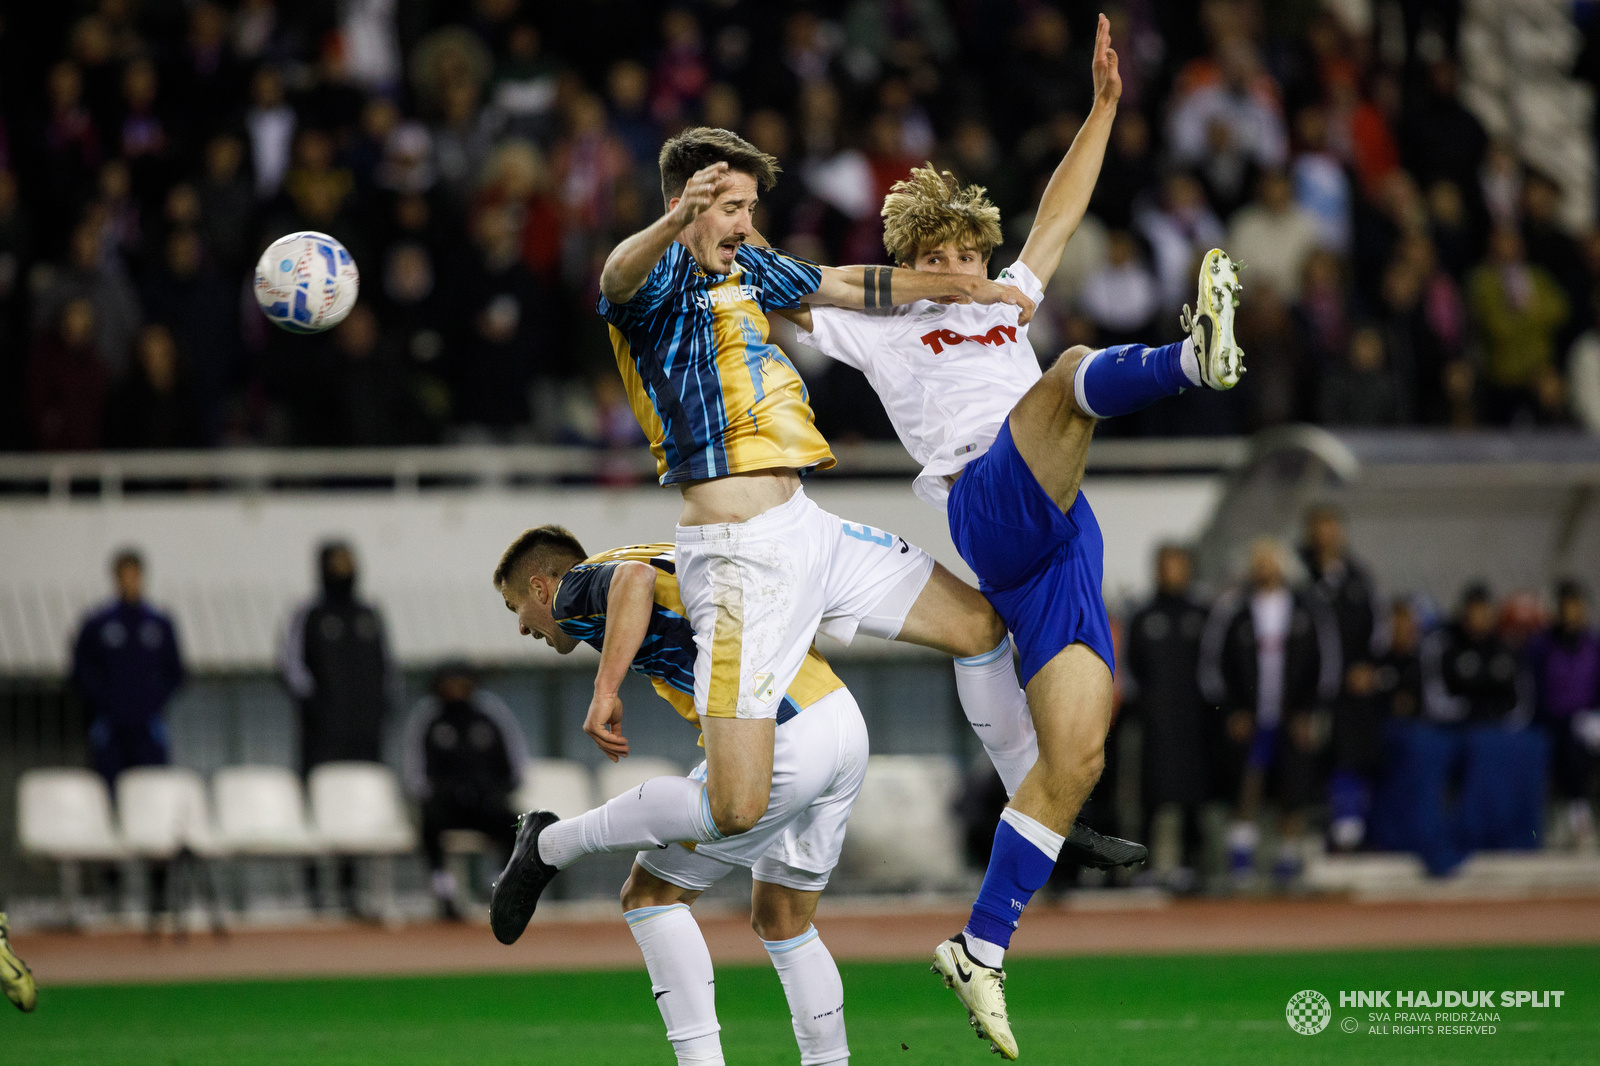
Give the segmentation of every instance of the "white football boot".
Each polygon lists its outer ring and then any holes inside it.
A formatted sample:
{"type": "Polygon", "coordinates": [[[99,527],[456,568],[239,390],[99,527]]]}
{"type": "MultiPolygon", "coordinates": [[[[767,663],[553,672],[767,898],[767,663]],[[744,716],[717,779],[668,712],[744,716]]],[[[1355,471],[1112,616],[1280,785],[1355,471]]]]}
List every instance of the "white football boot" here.
{"type": "Polygon", "coordinates": [[[1191,336],[1203,384],[1214,391],[1234,388],[1244,370],[1242,350],[1237,345],[1234,334],[1234,318],[1242,288],[1238,275],[1244,264],[1235,264],[1223,250],[1214,248],[1204,256],[1200,270],[1196,305],[1193,311],[1186,303],[1180,316],[1180,327],[1191,336]]]}
{"type": "Polygon", "coordinates": [[[968,953],[963,939],[956,938],[942,942],[936,950],[932,971],[942,976],[945,986],[954,991],[968,1011],[969,1022],[979,1037],[990,1042],[991,1050],[1007,1060],[1016,1060],[1019,1056],[1018,1046],[1010,1028],[1004,992],[1005,972],[977,963],[968,953]]]}
{"type": "Polygon", "coordinates": [[[9,941],[6,915],[0,912],[0,989],[22,1012],[31,1012],[35,1007],[37,1000],[35,981],[27,964],[16,954],[9,941]]]}

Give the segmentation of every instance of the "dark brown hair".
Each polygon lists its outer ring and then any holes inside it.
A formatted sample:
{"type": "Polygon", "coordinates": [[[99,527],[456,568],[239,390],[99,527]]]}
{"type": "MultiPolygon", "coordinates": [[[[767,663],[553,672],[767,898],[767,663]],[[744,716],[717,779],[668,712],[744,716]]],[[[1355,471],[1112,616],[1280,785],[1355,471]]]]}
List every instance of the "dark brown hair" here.
{"type": "Polygon", "coordinates": [[[680,195],[691,177],[700,170],[719,162],[726,162],[730,169],[753,176],[762,192],[775,186],[780,169],[776,158],[761,151],[737,134],[721,128],[699,127],[689,129],[671,138],[663,145],[659,157],[664,203],[680,195]]]}
{"type": "Polygon", "coordinates": [[[573,534],[562,526],[551,524],[524,530],[506,549],[494,570],[492,580],[497,589],[502,587],[521,571],[534,570],[546,574],[554,574],[558,563],[576,563],[587,557],[587,552],[573,534]]]}

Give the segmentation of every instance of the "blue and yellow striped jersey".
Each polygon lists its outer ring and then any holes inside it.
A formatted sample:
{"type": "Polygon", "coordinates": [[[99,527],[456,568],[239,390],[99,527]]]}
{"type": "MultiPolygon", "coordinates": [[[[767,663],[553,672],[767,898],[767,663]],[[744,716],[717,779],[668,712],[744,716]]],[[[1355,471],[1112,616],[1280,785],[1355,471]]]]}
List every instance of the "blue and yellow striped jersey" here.
{"type": "Polygon", "coordinates": [[[803,380],[781,350],[769,341],[769,310],[794,308],[820,285],[820,267],[775,250],[744,245],[737,250],[734,271],[727,275],[707,275],[684,246],[675,242],[653,269],[641,289],[624,304],[613,304],[602,295],[596,308],[607,321],[619,369],[635,414],[650,440],[662,485],[721,477],[736,472],[775,468],[827,468],[835,463],[827,443],[816,429],[803,380]]]}
{"type": "MultiPolygon", "coordinates": [[[[681,599],[675,571],[674,546],[668,543],[623,547],[596,555],[573,567],[560,581],[552,607],[553,617],[563,632],[600,650],[603,646],[610,586],[616,564],[628,561],[647,562],[656,568],[653,611],[644,641],[629,668],[649,678],[656,691],[685,719],[699,726],[693,698],[696,651],[694,634],[681,599]]],[[[779,710],[778,723],[782,724],[801,710],[844,685],[813,646],[779,710]]]]}

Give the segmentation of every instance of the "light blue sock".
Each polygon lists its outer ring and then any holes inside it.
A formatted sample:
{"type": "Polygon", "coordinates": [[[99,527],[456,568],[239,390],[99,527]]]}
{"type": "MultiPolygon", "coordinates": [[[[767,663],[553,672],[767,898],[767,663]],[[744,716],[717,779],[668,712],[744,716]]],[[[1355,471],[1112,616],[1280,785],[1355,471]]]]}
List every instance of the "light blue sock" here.
{"type": "Polygon", "coordinates": [[[1097,418],[1108,418],[1141,410],[1158,400],[1199,384],[1199,370],[1192,354],[1184,359],[1186,345],[1192,353],[1192,342],[1187,340],[1155,348],[1137,344],[1118,345],[1090,353],[1079,364],[1075,377],[1075,395],[1080,407],[1097,418]]]}

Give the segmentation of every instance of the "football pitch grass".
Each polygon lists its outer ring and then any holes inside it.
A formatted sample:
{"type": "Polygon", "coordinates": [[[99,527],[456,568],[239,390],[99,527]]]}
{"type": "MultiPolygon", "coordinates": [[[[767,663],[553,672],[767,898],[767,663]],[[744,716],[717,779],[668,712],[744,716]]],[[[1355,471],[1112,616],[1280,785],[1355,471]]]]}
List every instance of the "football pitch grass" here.
{"type": "MultiPolygon", "coordinates": [[[[1600,1063],[1600,948],[1590,946],[1224,955],[1018,958],[1009,966],[1008,997],[1024,1063],[1045,1064],[1350,1063],[1600,1063]],[[1479,990],[1563,990],[1560,1008],[1495,1008],[1494,1035],[1382,1035],[1368,1031],[1370,1010],[1339,1007],[1340,990],[1479,990]],[[1316,989],[1332,1001],[1332,1021],[1323,1032],[1306,1037],[1288,1028],[1285,1005],[1302,989],[1316,989]]],[[[643,971],[633,971],[43,988],[37,1013],[0,1015],[0,1061],[10,1066],[322,1066],[507,1066],[545,1063],[647,1066],[674,1062],[643,971]]],[[[922,965],[908,962],[843,964],[853,1062],[908,1065],[999,1062],[971,1033],[954,999],[922,965]]],[[[782,990],[769,967],[724,967],[717,974],[725,1056],[730,1066],[798,1063],[782,990]]]]}

